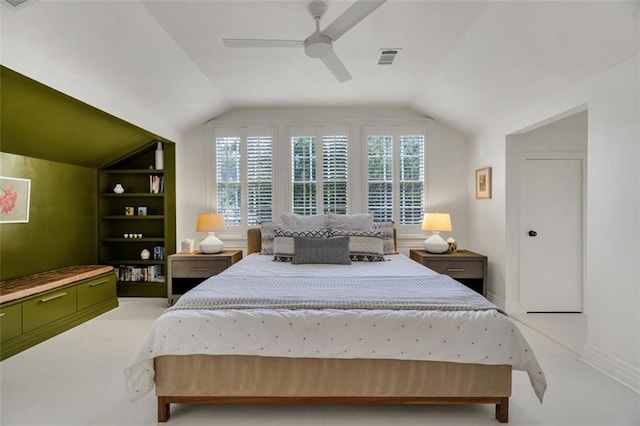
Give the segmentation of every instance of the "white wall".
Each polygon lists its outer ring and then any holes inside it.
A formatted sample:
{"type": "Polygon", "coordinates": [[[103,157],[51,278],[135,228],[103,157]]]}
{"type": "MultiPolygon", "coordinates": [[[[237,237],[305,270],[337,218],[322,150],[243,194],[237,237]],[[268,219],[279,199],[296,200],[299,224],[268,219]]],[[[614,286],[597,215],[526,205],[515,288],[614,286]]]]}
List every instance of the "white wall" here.
{"type": "Polygon", "coordinates": [[[584,359],[640,393],[640,279],[637,272],[640,259],[640,175],[638,166],[640,158],[640,83],[640,57],[636,57],[534,106],[475,137],[469,147],[469,169],[493,166],[493,198],[489,200],[473,200],[473,175],[468,180],[470,237],[473,245],[489,256],[489,291],[496,301],[513,302],[505,278],[506,268],[506,146],[507,136],[579,109],[586,104],[588,109],[588,150],[587,231],[586,236],[587,270],[585,294],[585,309],[587,313],[587,342],[585,348],[584,359]]]}
{"type": "MultiPolygon", "coordinates": [[[[428,120],[427,151],[427,209],[451,212],[454,228],[453,236],[458,240],[460,247],[466,247],[467,237],[467,220],[466,187],[467,178],[466,155],[467,146],[465,138],[438,123],[428,120]]],[[[289,124],[326,122],[351,124],[352,138],[361,138],[360,126],[353,123],[387,120],[399,123],[415,120],[425,120],[425,116],[409,108],[401,107],[331,107],[277,108],[240,108],[231,110],[215,118],[215,122],[236,123],[273,123],[278,125],[289,124]]],[[[206,169],[208,165],[208,146],[211,141],[211,136],[206,125],[202,125],[185,136],[177,147],[177,243],[187,238],[193,238],[197,242],[204,237],[195,232],[195,224],[198,213],[207,210],[207,192],[206,169]]],[[[400,237],[399,246],[402,252],[408,253],[409,248],[421,247],[424,235],[406,235],[400,237]]],[[[245,248],[244,236],[227,235],[225,240],[227,247],[245,248]]],[[[280,135],[285,133],[279,130],[280,135]]]]}

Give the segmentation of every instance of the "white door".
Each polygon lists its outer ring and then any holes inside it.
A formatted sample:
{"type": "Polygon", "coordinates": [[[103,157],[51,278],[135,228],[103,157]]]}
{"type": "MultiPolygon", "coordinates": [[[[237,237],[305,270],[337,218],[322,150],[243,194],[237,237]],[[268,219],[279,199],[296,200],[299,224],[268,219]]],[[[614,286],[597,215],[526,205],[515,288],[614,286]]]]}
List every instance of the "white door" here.
{"type": "Polygon", "coordinates": [[[569,158],[545,159],[525,158],[522,162],[521,176],[522,192],[520,208],[521,213],[520,268],[524,307],[527,312],[582,312],[582,159],[569,158]]]}

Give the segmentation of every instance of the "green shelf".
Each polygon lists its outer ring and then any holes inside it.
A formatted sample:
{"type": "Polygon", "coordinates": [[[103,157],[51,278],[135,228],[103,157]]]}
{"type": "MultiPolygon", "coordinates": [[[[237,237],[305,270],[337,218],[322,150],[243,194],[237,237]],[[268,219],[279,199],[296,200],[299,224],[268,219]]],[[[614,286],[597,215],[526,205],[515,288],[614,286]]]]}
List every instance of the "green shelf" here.
{"type": "Polygon", "coordinates": [[[147,215],[143,216],[133,215],[108,215],[106,216],[102,216],[102,219],[107,220],[145,220],[149,219],[154,220],[164,220],[165,216],[163,215],[147,215]]]}

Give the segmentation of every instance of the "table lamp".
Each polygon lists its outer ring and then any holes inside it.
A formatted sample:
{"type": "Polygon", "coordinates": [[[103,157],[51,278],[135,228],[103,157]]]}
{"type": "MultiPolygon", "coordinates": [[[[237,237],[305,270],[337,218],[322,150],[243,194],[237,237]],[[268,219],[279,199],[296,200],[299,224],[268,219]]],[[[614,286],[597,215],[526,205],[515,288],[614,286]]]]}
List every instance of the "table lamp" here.
{"type": "Polygon", "coordinates": [[[223,242],[215,235],[215,231],[224,231],[226,228],[223,215],[218,213],[203,213],[198,216],[196,231],[199,232],[208,232],[208,236],[199,244],[199,248],[202,253],[210,254],[217,253],[223,250],[224,246],[223,242]]]}
{"type": "Polygon", "coordinates": [[[427,252],[434,253],[445,253],[448,249],[448,243],[438,234],[441,232],[448,232],[452,231],[452,226],[450,214],[446,213],[425,213],[421,229],[424,231],[432,231],[432,235],[424,241],[424,247],[427,252]]]}

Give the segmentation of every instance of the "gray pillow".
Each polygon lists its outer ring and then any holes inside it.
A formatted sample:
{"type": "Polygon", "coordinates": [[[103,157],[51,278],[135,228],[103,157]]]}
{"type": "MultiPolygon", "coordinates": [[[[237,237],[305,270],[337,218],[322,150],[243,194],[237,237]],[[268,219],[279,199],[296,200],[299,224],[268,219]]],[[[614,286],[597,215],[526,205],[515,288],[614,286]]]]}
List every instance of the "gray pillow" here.
{"type": "Polygon", "coordinates": [[[292,260],[292,264],[351,264],[349,249],[349,237],[343,236],[342,237],[320,238],[294,237],[294,256],[292,260]]]}

